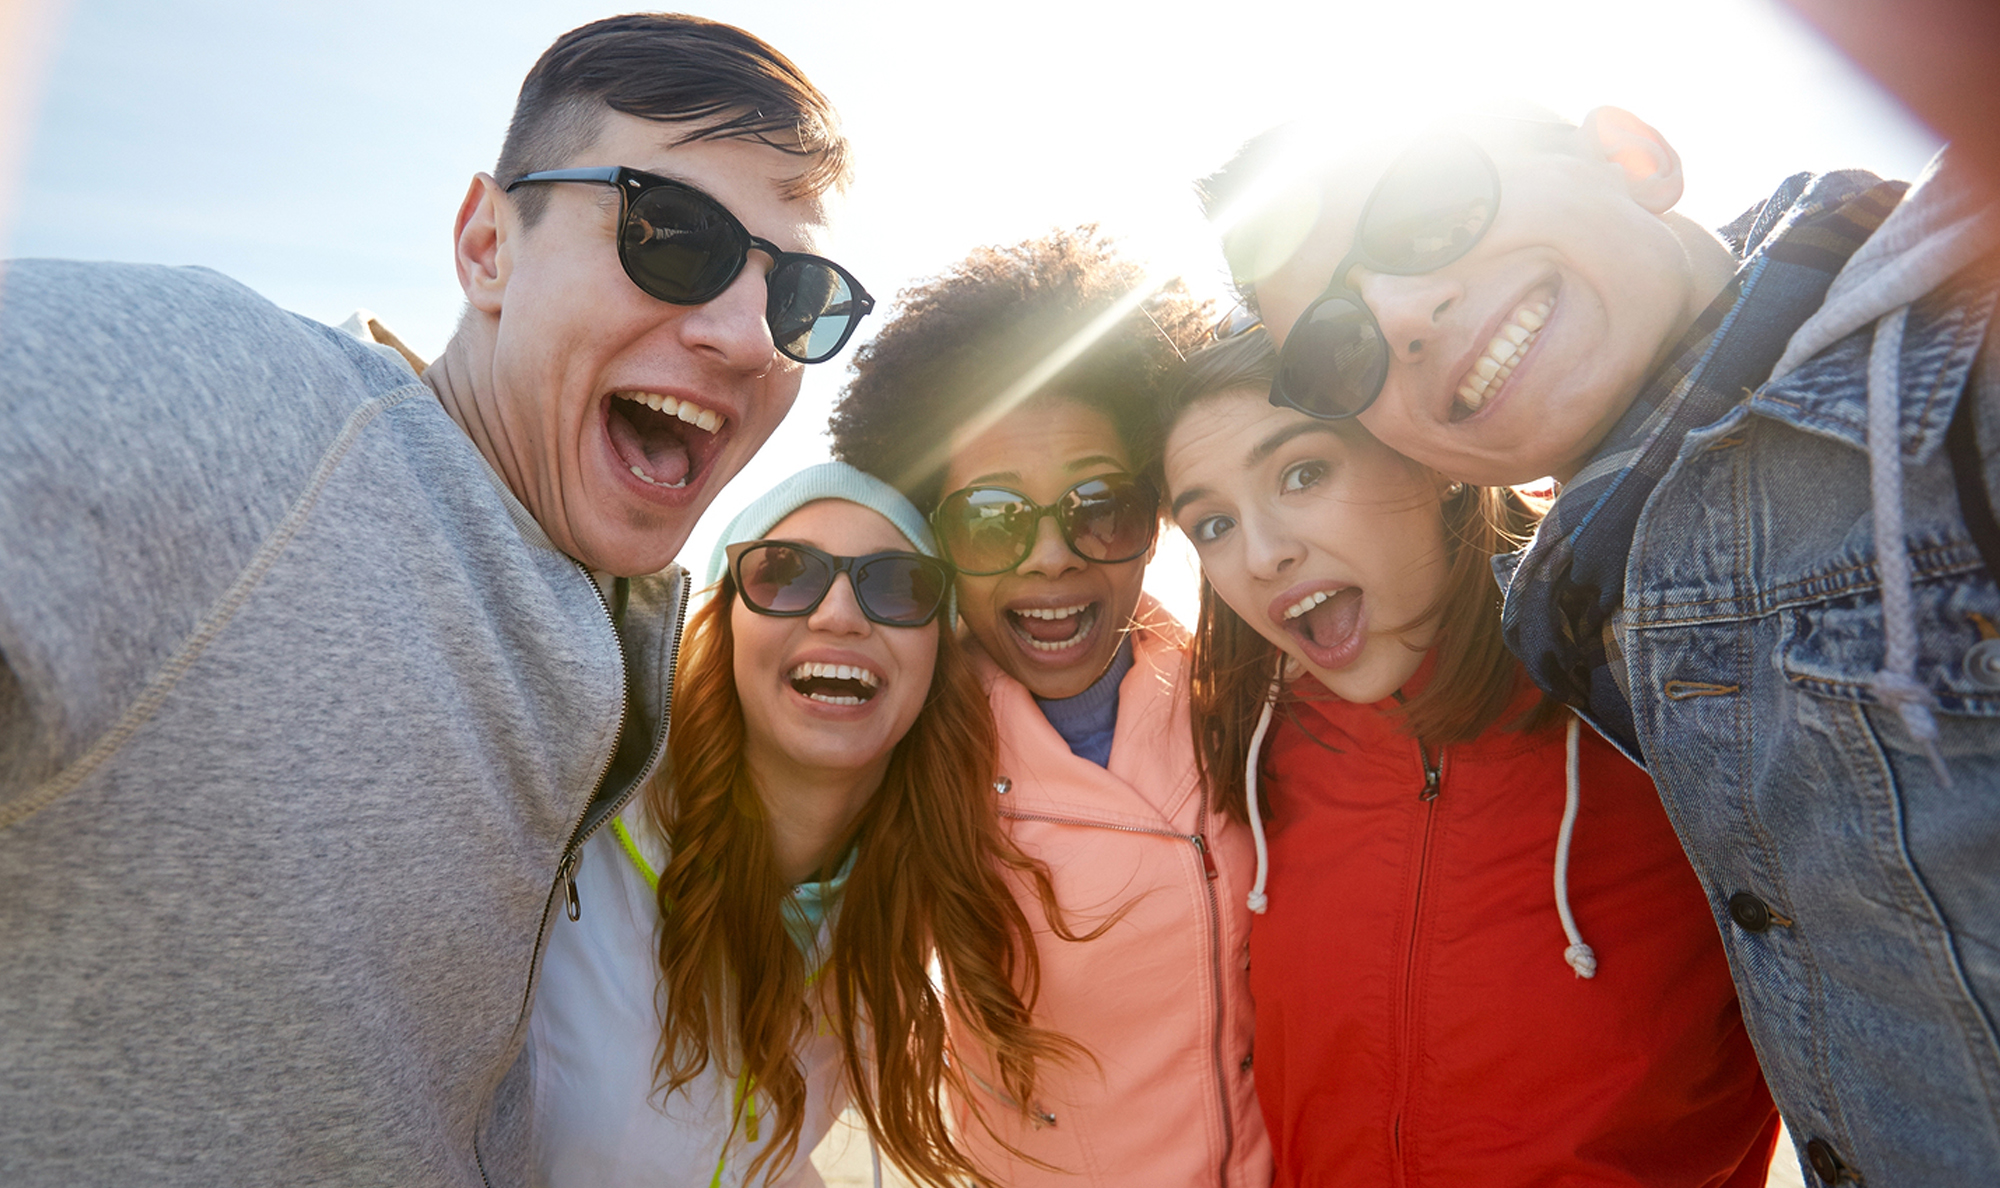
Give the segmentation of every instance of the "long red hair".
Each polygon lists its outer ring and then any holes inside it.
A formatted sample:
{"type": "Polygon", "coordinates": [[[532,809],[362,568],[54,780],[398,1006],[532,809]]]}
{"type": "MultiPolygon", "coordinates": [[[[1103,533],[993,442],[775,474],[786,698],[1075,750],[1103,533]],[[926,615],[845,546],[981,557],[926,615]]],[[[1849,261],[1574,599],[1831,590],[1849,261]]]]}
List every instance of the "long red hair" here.
{"type": "Polygon", "coordinates": [[[789,891],[778,874],[764,811],[744,761],[745,729],[733,672],[733,582],[726,576],[714,597],[692,614],[685,633],[674,696],[669,771],[645,790],[646,809],[671,851],[657,888],[662,922],[658,957],[667,999],[657,1075],[669,1093],[694,1081],[713,1061],[771,1103],[775,1137],[748,1169],[769,1179],[798,1155],[807,1087],[793,1048],[814,1024],[814,1005],[826,1012],[840,1041],[852,1100],[892,1160],[919,1184],[990,1183],[954,1143],[939,1087],[949,1083],[961,1100],[972,1100],[961,1069],[946,1057],[946,1000],[970,1040],[985,1046],[1013,1101],[1032,1101],[1037,1066],[1081,1051],[1071,1040],[1031,1024],[1040,971],[1028,920],[1004,880],[1004,871],[1031,881],[1053,928],[1064,937],[1047,868],[1019,851],[1001,829],[993,799],[997,736],[986,698],[951,631],[939,621],[937,659],[926,704],[892,756],[882,785],[832,852],[856,854],[832,923],[830,952],[813,986],[803,957],[782,924],[781,903],[789,891]]]}

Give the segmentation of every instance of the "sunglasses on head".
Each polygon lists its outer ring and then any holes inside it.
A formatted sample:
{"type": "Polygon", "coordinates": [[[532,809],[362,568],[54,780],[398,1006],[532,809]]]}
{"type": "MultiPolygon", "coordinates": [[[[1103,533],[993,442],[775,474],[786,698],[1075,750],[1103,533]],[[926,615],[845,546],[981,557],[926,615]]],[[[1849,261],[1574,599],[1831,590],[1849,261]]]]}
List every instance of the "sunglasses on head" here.
{"type": "Polygon", "coordinates": [[[1139,558],[1151,547],[1158,524],[1159,494],[1149,481],[1129,474],[1110,474],[1080,481],[1044,506],[1020,492],[997,486],[972,486],[945,495],[931,518],[942,550],[963,576],[988,576],[1012,571],[1030,554],[1042,518],[1053,514],[1067,546],[1079,557],[1102,564],[1116,564],[1139,558]]]}
{"type": "Polygon", "coordinates": [[[767,278],[766,316],[777,351],[801,363],[818,363],[838,352],[873,306],[873,299],[845,268],[820,256],[784,251],[771,241],[752,235],[724,205],[696,188],[674,180],[620,166],[531,172],[507,185],[508,192],[527,183],[588,182],[613,185],[622,197],[618,256],[627,275],[644,293],[676,305],[699,305],[720,296],[740,274],[752,249],[764,252],[774,260],[767,278]]]}
{"type": "Polygon", "coordinates": [[[803,543],[760,539],[731,545],[724,551],[740,597],[752,612],[775,617],[808,616],[819,607],[839,574],[847,574],[859,609],[868,620],[885,626],[916,627],[932,622],[949,592],[953,572],[943,561],[914,552],[886,551],[855,557],[833,555],[803,543]]]}
{"type": "Polygon", "coordinates": [[[1468,135],[1437,132],[1407,149],[1383,174],[1364,205],[1349,252],[1334,270],[1326,290],[1298,316],[1282,347],[1269,402],[1323,419],[1349,419],[1370,407],[1385,384],[1391,353],[1373,312],[1346,280],[1355,266],[1390,275],[1419,275],[1439,269],[1466,254],[1492,225],[1500,197],[1499,175],[1489,156],[1468,135]]]}

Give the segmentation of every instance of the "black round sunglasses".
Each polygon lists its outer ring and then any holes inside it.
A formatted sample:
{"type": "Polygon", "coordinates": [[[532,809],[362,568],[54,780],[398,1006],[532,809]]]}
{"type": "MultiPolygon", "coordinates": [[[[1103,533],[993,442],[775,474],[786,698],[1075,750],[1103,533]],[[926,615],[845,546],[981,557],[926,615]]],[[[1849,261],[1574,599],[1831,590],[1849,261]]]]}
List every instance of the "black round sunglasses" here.
{"type": "Polygon", "coordinates": [[[1041,519],[1054,514],[1066,545],[1078,556],[1104,565],[1136,560],[1152,546],[1158,526],[1159,494],[1152,484],[1142,477],[1119,473],[1088,478],[1070,487],[1049,504],[1038,504],[1021,492],[1000,486],[982,485],[964,488],[945,495],[931,517],[941,548],[962,576],[990,576],[1014,570],[1030,555],[1041,519]]]}
{"type": "Polygon", "coordinates": [[[621,226],[617,254],[627,275],[644,293],[675,305],[699,305],[720,296],[740,274],[752,249],[763,251],[774,261],[767,279],[766,317],[777,351],[801,363],[818,363],[840,351],[875,301],[844,267],[817,255],[785,251],[770,241],[751,234],[725,206],[704,192],[682,182],[622,166],[540,171],[526,174],[506,186],[507,192],[528,183],[584,182],[614,185],[621,197],[621,226]]]}
{"type": "Polygon", "coordinates": [[[853,557],[830,554],[808,544],[779,540],[756,540],[729,545],[725,551],[729,571],[746,606],[757,614],[779,617],[809,616],[820,606],[839,574],[847,573],[858,607],[869,621],[888,626],[915,627],[930,623],[942,608],[951,585],[952,569],[939,559],[912,552],[886,551],[853,557]]]}
{"type": "Polygon", "coordinates": [[[1325,291],[1300,314],[1283,344],[1269,402],[1327,420],[1354,418],[1373,404],[1386,382],[1391,354],[1374,313],[1346,281],[1356,265],[1389,275],[1419,275],[1439,269],[1465,255],[1488,230],[1497,212],[1501,181],[1492,160],[1476,142],[1462,133],[1440,132],[1424,138],[1399,156],[1383,174],[1364,205],[1350,250],[1335,269],[1325,291]]]}

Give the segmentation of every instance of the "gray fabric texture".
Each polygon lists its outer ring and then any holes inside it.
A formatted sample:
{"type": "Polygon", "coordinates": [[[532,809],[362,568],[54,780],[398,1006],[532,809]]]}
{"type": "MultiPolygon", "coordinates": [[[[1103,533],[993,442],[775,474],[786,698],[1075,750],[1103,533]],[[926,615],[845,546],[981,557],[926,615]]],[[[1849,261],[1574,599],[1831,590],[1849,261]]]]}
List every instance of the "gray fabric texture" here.
{"type": "Polygon", "coordinates": [[[658,761],[684,582],[677,572],[633,582],[618,635],[591,580],[547,540],[409,369],[206,270],[45,262],[12,262],[0,278],[0,993],[0,1184],[284,1184],[510,1185],[525,1182],[521,1049],[537,949],[561,897],[557,872],[585,814],[600,820],[658,761]]]}

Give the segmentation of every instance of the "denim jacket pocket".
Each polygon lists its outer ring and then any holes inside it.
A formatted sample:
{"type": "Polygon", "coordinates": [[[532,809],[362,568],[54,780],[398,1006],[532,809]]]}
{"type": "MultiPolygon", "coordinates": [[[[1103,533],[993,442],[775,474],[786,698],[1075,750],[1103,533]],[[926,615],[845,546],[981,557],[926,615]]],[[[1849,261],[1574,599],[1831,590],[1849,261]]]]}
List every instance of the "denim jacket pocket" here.
{"type": "MultiPolygon", "coordinates": [[[[1937,712],[1955,716],[2000,717],[2000,595],[1978,569],[1975,555],[1968,570],[1952,564],[1954,571],[1920,578],[1912,592],[1917,630],[1916,678],[1929,689],[1937,712]]],[[[1785,610],[1778,647],[1778,666],[1789,684],[1816,696],[1875,706],[1883,704],[1873,683],[1884,662],[1884,620],[1880,593],[1872,584],[1785,610]]],[[[1965,561],[1953,554],[1972,551],[1966,546],[1926,551],[1933,562],[1965,561]]]]}

